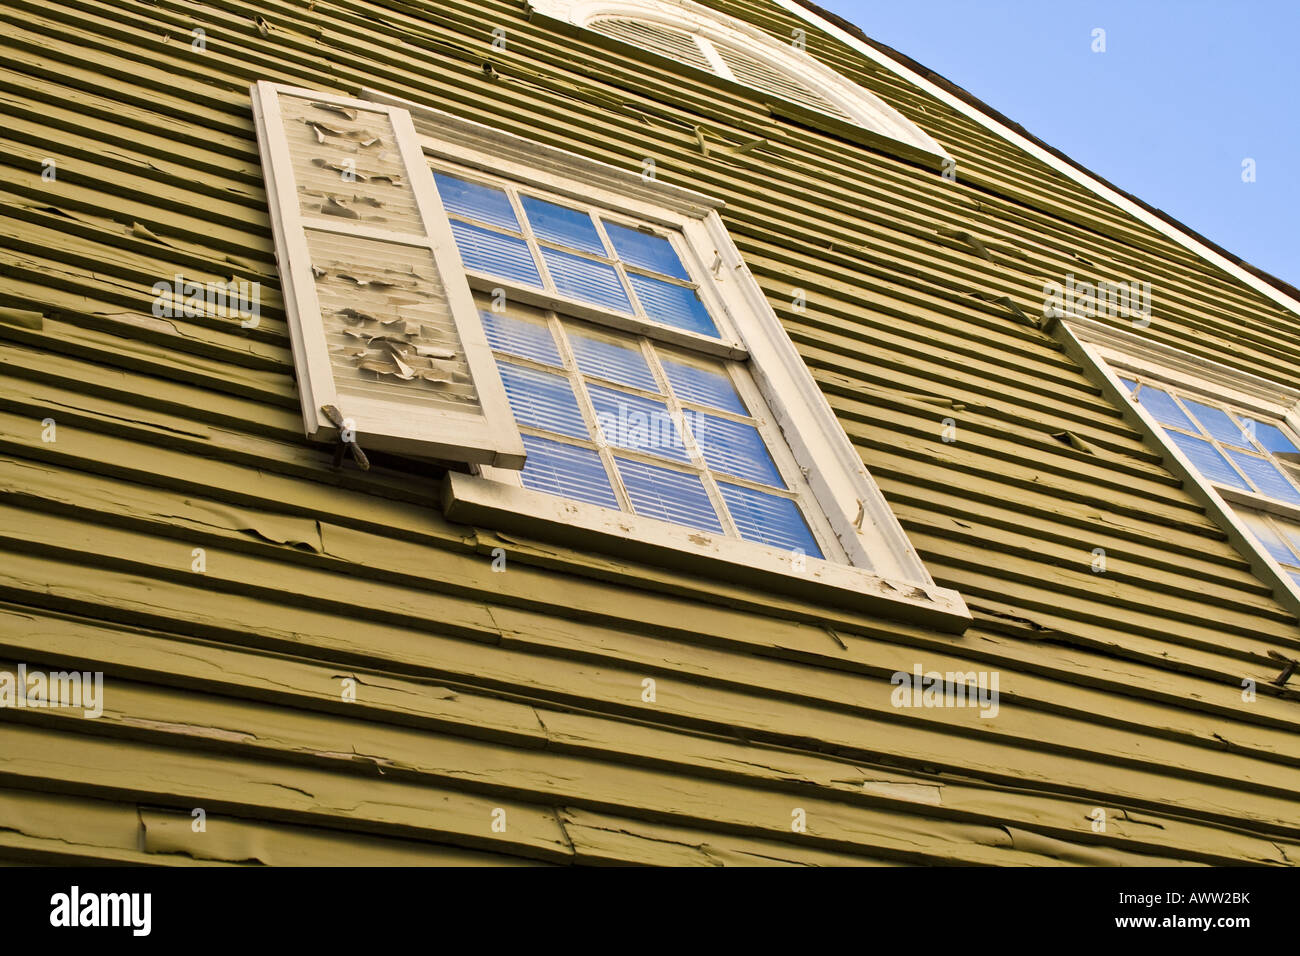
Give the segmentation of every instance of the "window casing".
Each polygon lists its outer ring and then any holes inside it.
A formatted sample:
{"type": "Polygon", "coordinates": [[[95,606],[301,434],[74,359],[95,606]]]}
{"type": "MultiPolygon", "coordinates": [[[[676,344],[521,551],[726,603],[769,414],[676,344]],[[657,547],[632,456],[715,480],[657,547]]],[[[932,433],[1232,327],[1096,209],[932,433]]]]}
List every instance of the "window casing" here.
{"type": "Polygon", "coordinates": [[[1157,422],[1166,437],[1229,504],[1254,537],[1257,544],[1282,566],[1293,585],[1300,585],[1300,456],[1300,438],[1290,434],[1284,419],[1262,420],[1253,413],[1183,379],[1184,384],[1170,384],[1178,376],[1149,370],[1141,372],[1122,371],[1119,376],[1133,400],[1157,422]]]}

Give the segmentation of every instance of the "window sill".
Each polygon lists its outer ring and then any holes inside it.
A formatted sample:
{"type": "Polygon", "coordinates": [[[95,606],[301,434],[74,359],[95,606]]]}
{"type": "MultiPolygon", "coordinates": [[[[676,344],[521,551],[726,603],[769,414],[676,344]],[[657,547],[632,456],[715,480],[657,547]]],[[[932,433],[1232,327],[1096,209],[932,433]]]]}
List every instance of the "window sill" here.
{"type": "Polygon", "coordinates": [[[962,633],[973,620],[958,592],[948,589],[887,580],[864,569],[803,556],[800,569],[789,552],[582,503],[461,472],[447,472],[443,493],[444,512],[450,520],[550,539],[563,544],[605,552],[679,570],[693,570],[723,580],[892,619],[925,625],[950,633],[962,633]]]}

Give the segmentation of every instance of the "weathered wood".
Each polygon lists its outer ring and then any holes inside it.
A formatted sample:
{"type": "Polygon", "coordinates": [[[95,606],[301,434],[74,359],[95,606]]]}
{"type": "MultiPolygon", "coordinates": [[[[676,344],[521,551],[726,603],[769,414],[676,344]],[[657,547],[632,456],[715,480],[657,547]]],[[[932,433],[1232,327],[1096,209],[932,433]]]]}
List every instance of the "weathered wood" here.
{"type": "MultiPolygon", "coordinates": [[[[773,115],[763,96],[586,31],[559,32],[512,0],[337,0],[312,7],[289,0],[122,0],[111,12],[88,0],[0,0],[0,112],[10,133],[0,150],[0,306],[37,318],[0,327],[0,671],[19,661],[103,670],[112,693],[98,722],[51,711],[0,711],[0,858],[17,862],[482,864],[529,863],[724,865],[1293,863],[1300,858],[1298,691],[1273,687],[1274,653],[1295,656],[1300,632],[1208,518],[1063,351],[1036,327],[1044,281],[1078,277],[1151,281],[1156,309],[1149,338],[1295,387],[1300,384],[1297,316],[834,39],[807,30],[809,53],[885,99],[957,158],[957,182],[818,126],[773,115]],[[962,638],[634,560],[448,521],[439,513],[441,470],[387,458],[368,473],[331,468],[329,450],[303,440],[247,88],[257,78],[353,95],[367,85],[636,172],[648,156],[662,179],[726,199],[722,216],[756,278],[934,575],[966,596],[977,622],[962,638]],[[151,284],[177,275],[262,281],[264,322],[244,331],[206,317],[161,321],[150,314],[151,284]],[[893,708],[890,676],[924,669],[1000,674],[999,718],[960,709],[893,708]],[[197,800],[211,808],[206,842],[187,825],[197,800]],[[794,806],[809,811],[808,834],[789,830],[794,806]],[[339,698],[340,675],[357,679],[357,702],[339,698]],[[1108,832],[1093,834],[1089,813],[1108,807],[1108,832]],[[508,810],[507,833],[490,830],[494,807],[508,810]],[[1104,575],[1089,567],[1094,546],[1108,552],[1104,575]],[[943,419],[957,422],[959,441],[941,441],[943,419]],[[190,49],[194,27],[205,29],[206,53],[190,49]]],[[[706,0],[784,40],[803,22],[767,0],[706,0]]]]}

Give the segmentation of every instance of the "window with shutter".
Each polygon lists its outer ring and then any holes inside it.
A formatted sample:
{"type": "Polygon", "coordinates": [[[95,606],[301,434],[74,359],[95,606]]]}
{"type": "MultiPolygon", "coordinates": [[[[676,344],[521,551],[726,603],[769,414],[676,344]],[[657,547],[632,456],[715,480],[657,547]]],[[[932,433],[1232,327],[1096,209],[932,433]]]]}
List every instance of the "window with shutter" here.
{"type": "Polygon", "coordinates": [[[732,243],[717,212],[720,201],[370,90],[361,101],[258,83],[254,92],[278,257],[290,316],[309,434],[328,428],[321,407],[337,406],[366,441],[447,461],[444,510],[454,520],[520,531],[858,608],[871,608],[956,631],[971,621],[959,594],[934,584],[732,243]]]}

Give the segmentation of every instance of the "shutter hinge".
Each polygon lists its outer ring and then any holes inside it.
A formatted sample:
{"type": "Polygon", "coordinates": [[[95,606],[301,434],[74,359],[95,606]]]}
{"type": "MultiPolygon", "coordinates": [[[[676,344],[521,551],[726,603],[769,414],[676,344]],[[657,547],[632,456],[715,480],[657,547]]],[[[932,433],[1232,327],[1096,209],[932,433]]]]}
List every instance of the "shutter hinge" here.
{"type": "Polygon", "coordinates": [[[333,466],[337,469],[341,464],[345,451],[349,452],[354,460],[362,470],[369,470],[370,464],[369,459],[356,440],[354,425],[349,422],[334,405],[321,405],[321,411],[340,432],[340,436],[335,448],[333,466]]]}

